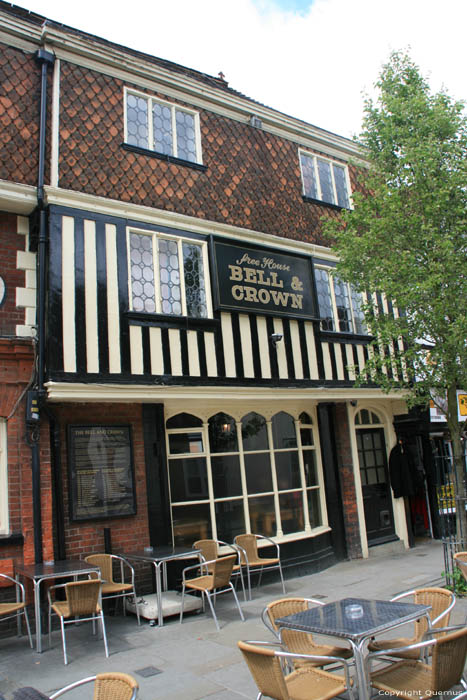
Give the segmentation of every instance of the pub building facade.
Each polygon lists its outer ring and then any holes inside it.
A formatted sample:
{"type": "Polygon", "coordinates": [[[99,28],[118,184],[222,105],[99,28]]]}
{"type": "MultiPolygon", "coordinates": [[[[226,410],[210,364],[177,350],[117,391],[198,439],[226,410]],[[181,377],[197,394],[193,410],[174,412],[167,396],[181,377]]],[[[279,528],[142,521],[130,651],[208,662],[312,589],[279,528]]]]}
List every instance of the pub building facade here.
{"type": "MultiPolygon", "coordinates": [[[[319,570],[342,558],[368,557],[371,547],[396,539],[409,546],[403,499],[394,499],[388,481],[387,457],[396,440],[394,418],[408,413],[399,395],[386,395],[370,381],[356,390],[354,381],[367,356],[368,338],[357,293],[331,273],[337,262],[321,233],[322,217],[338,217],[342,209],[351,207],[359,167],[366,167],[356,143],[266,107],[230,88],[223,76],[213,77],[94,37],[0,1],[0,73],[3,85],[1,146],[0,221],[21,231],[14,268],[28,267],[16,296],[18,316],[12,340],[28,345],[33,380],[16,391],[25,421],[14,432],[5,407],[0,423],[2,445],[1,560],[15,563],[80,557],[106,549],[119,553],[164,544],[191,546],[196,539],[213,537],[229,542],[245,530],[271,537],[280,544],[285,575],[319,570]]],[[[391,311],[385,299],[378,299],[382,312],[391,311]]]]}

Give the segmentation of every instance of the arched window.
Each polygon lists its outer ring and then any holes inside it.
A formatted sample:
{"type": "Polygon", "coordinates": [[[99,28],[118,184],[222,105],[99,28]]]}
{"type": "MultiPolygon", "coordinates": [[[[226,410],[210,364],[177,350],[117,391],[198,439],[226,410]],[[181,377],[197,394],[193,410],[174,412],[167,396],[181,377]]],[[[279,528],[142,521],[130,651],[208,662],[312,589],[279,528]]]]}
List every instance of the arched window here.
{"type": "Polygon", "coordinates": [[[238,534],[248,531],[271,536],[308,532],[323,524],[322,514],[324,506],[320,471],[317,458],[315,428],[309,414],[301,413],[298,419],[281,410],[269,420],[257,412],[247,413],[238,423],[226,412],[220,412],[210,417],[206,425],[187,413],[174,416],[167,421],[168,462],[174,542],[178,545],[190,545],[197,539],[212,537],[229,542],[238,534]]]}

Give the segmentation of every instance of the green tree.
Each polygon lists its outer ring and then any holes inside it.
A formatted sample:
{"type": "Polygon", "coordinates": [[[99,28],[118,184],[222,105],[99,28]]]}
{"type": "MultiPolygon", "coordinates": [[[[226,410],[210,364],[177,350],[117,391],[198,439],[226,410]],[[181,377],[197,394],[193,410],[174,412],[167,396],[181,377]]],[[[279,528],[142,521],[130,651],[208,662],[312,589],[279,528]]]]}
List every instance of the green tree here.
{"type": "MultiPolygon", "coordinates": [[[[337,274],[369,297],[364,311],[373,340],[365,375],[359,377],[359,382],[374,380],[386,391],[401,389],[405,394],[409,405],[426,404],[432,396],[448,399],[439,405],[445,413],[451,436],[458,488],[456,497],[467,497],[462,452],[462,427],[459,423],[456,390],[467,389],[467,126],[463,103],[456,101],[443,92],[432,94],[419,69],[405,52],[394,52],[383,67],[376,86],[376,99],[366,98],[362,133],[359,137],[367,167],[360,168],[362,192],[354,195],[354,209],[344,212],[340,223],[326,222],[325,230],[339,259],[337,274]],[[382,293],[388,304],[383,314],[374,301],[382,293]]],[[[457,535],[467,537],[466,509],[457,507],[457,535]]]]}

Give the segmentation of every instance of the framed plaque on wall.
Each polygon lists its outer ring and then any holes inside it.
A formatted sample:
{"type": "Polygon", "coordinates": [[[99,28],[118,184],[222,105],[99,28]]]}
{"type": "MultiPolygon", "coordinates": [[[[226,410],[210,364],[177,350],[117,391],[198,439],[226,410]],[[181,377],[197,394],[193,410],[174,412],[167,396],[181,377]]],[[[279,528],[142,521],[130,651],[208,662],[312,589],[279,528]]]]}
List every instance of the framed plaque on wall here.
{"type": "Polygon", "coordinates": [[[136,513],[133,455],[130,425],[69,425],[68,430],[68,457],[70,508],[70,517],[73,521],[128,516],[136,513]]]}

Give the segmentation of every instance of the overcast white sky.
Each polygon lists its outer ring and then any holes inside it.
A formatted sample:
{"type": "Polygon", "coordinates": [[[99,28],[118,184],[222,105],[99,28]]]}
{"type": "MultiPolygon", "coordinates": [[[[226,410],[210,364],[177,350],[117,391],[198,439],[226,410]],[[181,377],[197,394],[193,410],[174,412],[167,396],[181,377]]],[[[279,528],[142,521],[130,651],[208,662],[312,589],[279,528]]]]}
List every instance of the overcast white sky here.
{"type": "Polygon", "coordinates": [[[466,54],[467,0],[292,0],[130,0],[20,0],[16,4],[52,19],[129,47],[214,75],[222,71],[232,88],[271,107],[333,132],[349,137],[360,132],[364,92],[370,92],[383,64],[393,49],[410,49],[410,53],[436,92],[444,86],[454,98],[466,99],[466,54]]]}

